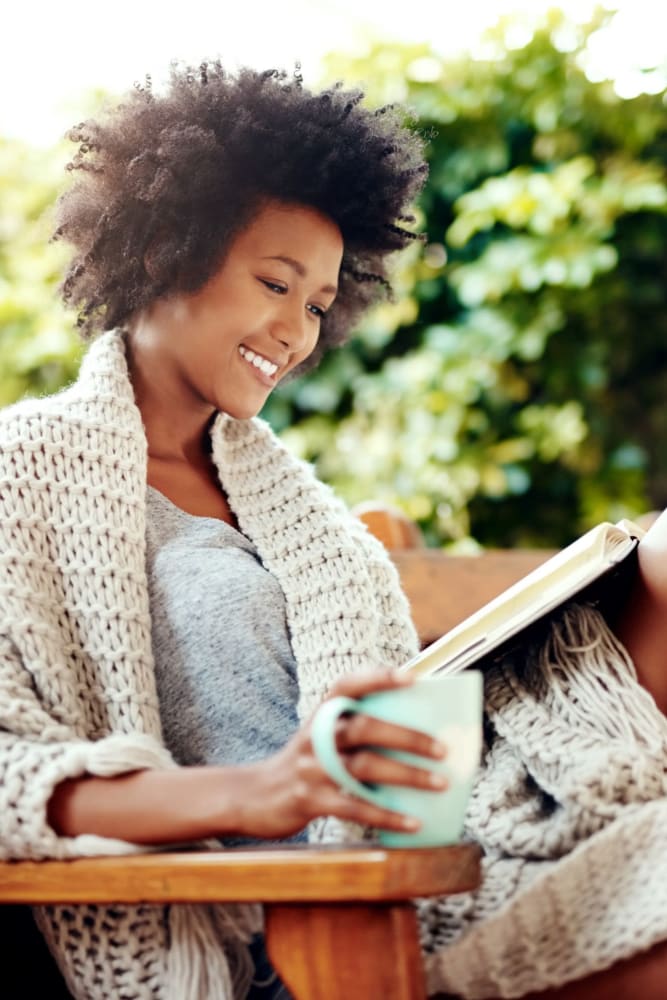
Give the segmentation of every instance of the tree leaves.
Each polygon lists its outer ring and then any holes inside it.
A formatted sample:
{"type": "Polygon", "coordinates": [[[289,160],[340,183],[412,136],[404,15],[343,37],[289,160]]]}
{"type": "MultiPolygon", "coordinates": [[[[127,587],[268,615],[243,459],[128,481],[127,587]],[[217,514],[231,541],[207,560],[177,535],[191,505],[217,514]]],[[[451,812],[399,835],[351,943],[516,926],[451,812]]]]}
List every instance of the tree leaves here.
{"type": "Polygon", "coordinates": [[[429,541],[466,544],[470,535],[490,545],[563,544],[600,519],[634,515],[650,507],[667,505],[667,310],[664,262],[667,216],[664,156],[667,118],[663,94],[647,94],[627,102],[617,97],[609,83],[590,83],[582,69],[587,41],[604,22],[603,15],[586,27],[568,25],[563,15],[552,11],[533,34],[519,45],[507,20],[487,40],[488,60],[445,63],[429,46],[376,48],[363,59],[332,59],[331,75],[364,80],[373,101],[386,101],[398,78],[421,131],[429,134],[430,179],[422,201],[430,245],[441,248],[435,259],[428,247],[402,264],[400,279],[409,303],[404,312],[372,317],[345,350],[364,371],[347,378],[341,406],[327,417],[294,407],[288,439],[351,502],[377,497],[398,504],[419,520],[429,541]],[[391,338],[377,334],[378,326],[394,333],[391,338]],[[382,68],[391,65],[391,84],[382,68]]]}
{"type": "Polygon", "coordinates": [[[63,150],[41,153],[16,141],[0,140],[0,406],[10,403],[24,395],[38,395],[56,390],[75,376],[82,350],[72,328],[72,317],[66,315],[59,303],[56,290],[63,261],[63,249],[49,243],[51,227],[49,214],[58,192],[64,163],[63,150]]]}
{"type": "MultiPolygon", "coordinates": [[[[295,451],[316,463],[319,471],[350,503],[379,498],[398,504],[419,521],[430,543],[469,546],[472,538],[491,545],[562,545],[594,523],[667,505],[667,187],[667,103],[664,91],[622,101],[609,82],[590,82],[584,71],[587,44],[613,15],[600,12],[588,26],[570,24],[562,13],[552,11],[526,35],[507,19],[485,39],[482,58],[444,61],[429,45],[376,45],[363,58],[332,57],[329,77],[363,81],[371,103],[406,102],[414,128],[427,137],[430,177],[418,210],[429,241],[405,251],[395,273],[396,300],[367,317],[348,346],[326,358],[318,370],[279,389],[269,401],[264,413],[295,451]]],[[[63,316],[55,300],[58,249],[47,245],[42,212],[55,196],[62,154],[41,158],[11,142],[0,144],[0,403],[26,393],[47,391],[73,376],[79,352],[70,317],[63,316]]]]}

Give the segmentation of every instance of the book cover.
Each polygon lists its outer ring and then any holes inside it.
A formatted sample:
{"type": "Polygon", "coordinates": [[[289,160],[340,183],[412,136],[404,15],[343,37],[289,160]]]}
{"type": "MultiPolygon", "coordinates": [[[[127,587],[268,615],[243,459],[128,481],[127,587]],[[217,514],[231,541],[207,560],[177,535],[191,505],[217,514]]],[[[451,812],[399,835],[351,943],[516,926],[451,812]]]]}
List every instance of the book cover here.
{"type": "Polygon", "coordinates": [[[495,598],[415,656],[402,668],[424,676],[436,672],[453,673],[471,666],[483,669],[486,660],[506,654],[512,647],[521,643],[538,641],[556,610],[572,600],[596,604],[611,620],[616,613],[627,590],[628,582],[636,570],[638,543],[644,531],[626,519],[616,524],[606,523],[598,525],[495,598]]]}

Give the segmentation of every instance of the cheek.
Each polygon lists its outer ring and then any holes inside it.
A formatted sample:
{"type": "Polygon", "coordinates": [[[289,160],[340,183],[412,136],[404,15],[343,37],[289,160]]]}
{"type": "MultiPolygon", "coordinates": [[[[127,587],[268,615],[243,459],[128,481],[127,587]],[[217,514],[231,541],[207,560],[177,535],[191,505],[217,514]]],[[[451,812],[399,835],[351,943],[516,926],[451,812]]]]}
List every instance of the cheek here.
{"type": "Polygon", "coordinates": [[[292,371],[303,363],[307,362],[317,347],[319,342],[319,335],[316,335],[311,338],[307,347],[294,356],[290,371],[292,371]]]}
{"type": "Polygon", "coordinates": [[[313,324],[314,328],[308,339],[308,342],[303,351],[301,360],[306,359],[316,348],[320,340],[321,328],[320,324],[313,324]]]}

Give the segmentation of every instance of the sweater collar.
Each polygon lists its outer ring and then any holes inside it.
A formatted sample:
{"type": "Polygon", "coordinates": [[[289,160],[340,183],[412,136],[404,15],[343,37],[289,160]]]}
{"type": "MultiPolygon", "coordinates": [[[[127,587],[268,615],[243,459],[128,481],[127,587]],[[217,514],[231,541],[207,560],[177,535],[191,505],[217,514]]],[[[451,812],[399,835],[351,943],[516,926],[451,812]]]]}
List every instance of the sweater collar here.
{"type": "MultiPolygon", "coordinates": [[[[256,547],[263,565],[277,577],[286,598],[288,625],[300,679],[302,716],[310,710],[338,676],[353,669],[366,669],[378,663],[379,622],[366,547],[359,543],[360,524],[351,525],[345,506],[315,476],[312,468],[292,455],[262,419],[239,420],[219,413],[211,428],[212,456],[222,486],[242,531],[256,547]]],[[[91,403],[91,412],[100,414],[110,396],[114,401],[114,421],[108,427],[114,438],[113,450],[125,455],[129,437],[146,448],[145,434],[131,384],[122,335],[116,332],[102,335],[89,349],[76,390],[91,403]]],[[[135,457],[133,471],[124,480],[127,491],[133,494],[141,517],[145,517],[146,450],[142,461],[135,457]]]]}
{"type": "MultiPolygon", "coordinates": [[[[242,530],[263,554],[266,547],[273,552],[276,533],[291,529],[303,514],[302,504],[289,504],[307,486],[307,491],[315,494],[323,490],[309,468],[290,454],[265,421],[255,418],[245,420],[218,413],[211,427],[212,456],[219,480],[242,530]]],[[[102,412],[106,400],[113,400],[115,417],[110,431],[120,439],[130,436],[143,441],[145,449],[144,465],[136,470],[136,489],[144,492],[146,476],[147,442],[140,410],[135,401],[127,360],[125,337],[122,331],[108,331],[94,340],[83,359],[78,380],[71,389],[77,402],[82,403],[86,412],[102,412]]]]}

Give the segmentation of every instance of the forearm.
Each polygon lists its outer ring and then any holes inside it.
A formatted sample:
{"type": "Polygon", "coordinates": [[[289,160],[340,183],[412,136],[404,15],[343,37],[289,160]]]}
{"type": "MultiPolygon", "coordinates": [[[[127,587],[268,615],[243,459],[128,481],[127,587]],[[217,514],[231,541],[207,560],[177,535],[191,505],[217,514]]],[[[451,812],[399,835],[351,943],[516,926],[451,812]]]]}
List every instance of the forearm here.
{"type": "Polygon", "coordinates": [[[667,511],[652,526],[639,545],[639,571],[632,592],[616,625],[615,630],[633,659],[640,681],[652,695],[661,710],[667,714],[667,672],[665,668],[667,644],[667,511]]]}
{"type": "Polygon", "coordinates": [[[57,786],[48,805],[48,821],[58,835],[72,837],[82,834],[92,834],[147,845],[158,845],[196,840],[242,832],[242,815],[239,807],[252,782],[252,768],[228,767],[187,767],[189,768],[140,770],[110,778],[86,776],[66,781],[57,786]]]}
{"type": "MultiPolygon", "coordinates": [[[[345,793],[325,772],[313,749],[309,722],[298,729],[285,746],[271,757],[251,764],[229,767],[148,768],[110,778],[87,776],[61,782],[52,794],[48,807],[48,820],[54,832],[66,838],[88,833],[145,845],[167,844],[236,834],[261,839],[281,839],[297,833],[316,817],[333,815],[360,825],[413,833],[420,824],[413,818],[345,793]]],[[[344,723],[337,733],[339,748],[345,753],[351,773],[361,782],[395,784],[435,791],[433,771],[396,760],[384,754],[369,752],[369,748],[383,747],[439,760],[447,750],[425,733],[392,724],[361,713],[344,723]]],[[[393,671],[374,671],[368,674],[351,676],[339,681],[330,694],[353,698],[410,686],[415,678],[393,671]]]]}

